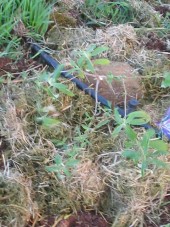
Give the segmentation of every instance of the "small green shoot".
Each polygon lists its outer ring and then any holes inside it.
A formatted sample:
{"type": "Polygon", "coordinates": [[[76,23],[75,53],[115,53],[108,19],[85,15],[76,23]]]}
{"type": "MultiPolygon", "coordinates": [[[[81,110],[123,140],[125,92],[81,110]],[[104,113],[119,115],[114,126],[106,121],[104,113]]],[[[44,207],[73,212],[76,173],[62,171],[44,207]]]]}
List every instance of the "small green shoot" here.
{"type": "Polygon", "coordinates": [[[64,152],[63,150],[63,155],[59,154],[56,155],[54,159],[55,164],[50,166],[47,166],[46,169],[48,172],[52,172],[56,173],[58,178],[62,180],[63,179],[66,177],[71,177],[71,171],[78,165],[79,161],[76,157],[77,155],[77,153],[76,148],[75,150],[73,146],[73,149],[69,151],[64,152]]]}
{"type": "Polygon", "coordinates": [[[126,128],[126,132],[128,137],[128,139],[125,144],[125,148],[122,154],[125,158],[132,160],[133,160],[134,164],[139,166],[141,169],[141,173],[143,177],[146,171],[146,170],[152,168],[153,165],[157,168],[167,168],[168,164],[161,160],[159,158],[168,154],[168,145],[162,140],[161,140],[154,138],[156,132],[152,129],[147,130],[141,138],[138,138],[137,134],[134,130],[129,127],[130,128],[126,128]]]}
{"type": "Polygon", "coordinates": [[[154,166],[158,168],[167,168],[168,164],[161,160],[160,159],[161,156],[164,156],[168,154],[168,145],[162,140],[155,138],[155,133],[154,129],[150,129],[146,131],[142,137],[137,134],[134,129],[131,128],[131,126],[139,126],[147,123],[151,120],[149,115],[143,111],[136,111],[129,114],[128,114],[127,118],[122,118],[119,114],[117,109],[115,109],[114,118],[117,124],[112,134],[115,137],[117,137],[123,129],[125,132],[127,137],[127,141],[125,143],[125,149],[124,149],[122,154],[124,157],[133,161],[135,165],[138,165],[141,169],[141,173],[143,177],[146,171],[146,170],[154,166]]]}
{"type": "Polygon", "coordinates": [[[146,112],[142,111],[136,111],[128,114],[127,118],[121,118],[120,114],[119,113],[117,108],[115,108],[114,111],[114,118],[117,125],[112,133],[112,134],[114,137],[118,136],[121,130],[124,129],[128,128],[128,129],[130,133],[130,127],[131,125],[138,126],[148,123],[151,120],[149,115],[146,112]]]}
{"type": "Polygon", "coordinates": [[[57,126],[60,122],[60,120],[45,116],[41,117],[37,117],[36,119],[37,123],[43,124],[41,125],[44,126],[46,128],[53,128],[57,126]]]}
{"type": "Polygon", "coordinates": [[[69,89],[67,85],[63,84],[60,82],[56,82],[57,78],[58,79],[63,67],[64,66],[60,66],[57,70],[55,70],[54,74],[51,75],[50,73],[44,72],[40,75],[36,81],[36,83],[39,88],[39,89],[43,89],[49,96],[55,99],[57,99],[59,97],[59,93],[57,92],[61,92],[69,96],[74,96],[74,95],[69,89]]]}
{"type": "Polygon", "coordinates": [[[103,58],[96,59],[92,61],[92,58],[103,53],[103,52],[108,50],[108,47],[104,46],[96,47],[96,45],[91,45],[84,51],[78,51],[77,50],[76,55],[78,58],[76,62],[75,61],[71,61],[71,65],[73,66],[73,69],[69,70],[70,73],[77,72],[79,77],[82,78],[86,77],[85,76],[85,71],[92,73],[95,73],[95,66],[98,65],[107,65],[111,62],[107,59],[103,58]]]}

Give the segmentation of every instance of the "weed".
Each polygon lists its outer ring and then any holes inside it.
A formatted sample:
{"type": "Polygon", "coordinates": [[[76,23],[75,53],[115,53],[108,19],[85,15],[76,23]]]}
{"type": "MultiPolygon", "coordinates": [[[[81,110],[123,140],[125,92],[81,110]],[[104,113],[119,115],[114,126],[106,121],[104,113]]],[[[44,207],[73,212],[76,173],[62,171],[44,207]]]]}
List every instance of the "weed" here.
{"type": "Polygon", "coordinates": [[[13,28],[15,23],[13,18],[14,18],[15,11],[17,7],[17,3],[12,0],[7,0],[3,1],[1,0],[0,3],[0,41],[1,39],[0,44],[2,45],[8,43],[9,38],[11,38],[11,32],[13,28]]]}
{"type": "Polygon", "coordinates": [[[117,125],[114,130],[112,134],[114,137],[118,136],[122,129],[126,129],[124,130],[128,133],[126,134],[133,134],[133,131],[130,126],[133,125],[138,126],[143,125],[149,122],[150,121],[150,117],[146,112],[142,111],[136,111],[129,114],[128,115],[126,119],[126,115],[124,118],[121,118],[117,109],[118,108],[115,108],[114,113],[114,118],[117,125]]]}

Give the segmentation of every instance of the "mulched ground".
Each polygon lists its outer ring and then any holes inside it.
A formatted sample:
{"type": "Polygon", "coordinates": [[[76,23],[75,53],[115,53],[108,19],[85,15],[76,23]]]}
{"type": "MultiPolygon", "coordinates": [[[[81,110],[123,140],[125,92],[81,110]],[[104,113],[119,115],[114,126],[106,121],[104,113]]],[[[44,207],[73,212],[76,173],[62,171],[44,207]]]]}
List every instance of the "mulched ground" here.
{"type": "Polygon", "coordinates": [[[7,57],[1,57],[0,60],[0,76],[2,76],[6,74],[7,73],[15,74],[15,76],[17,76],[21,74],[19,73],[26,71],[35,67],[37,68],[41,66],[37,63],[37,62],[30,58],[26,58],[24,55],[24,57],[17,61],[14,61],[14,60],[7,57]]]}
{"type": "MultiPolygon", "coordinates": [[[[53,216],[49,216],[45,219],[42,220],[38,222],[33,226],[38,227],[52,227],[50,226],[57,227],[109,227],[110,225],[106,220],[105,218],[98,214],[96,214],[93,212],[78,212],[77,215],[72,215],[66,219],[61,220],[60,222],[55,224],[55,217],[53,216]]],[[[32,227],[33,225],[34,224],[30,221],[26,227],[32,227]]]]}
{"type": "Polygon", "coordinates": [[[160,213],[161,211],[161,215],[159,215],[159,223],[160,223],[158,226],[157,221],[155,221],[156,223],[151,222],[151,220],[149,220],[146,216],[145,220],[146,218],[145,222],[146,221],[145,227],[156,227],[169,224],[170,222],[170,189],[167,193],[167,195],[165,196],[161,206],[160,213]]]}

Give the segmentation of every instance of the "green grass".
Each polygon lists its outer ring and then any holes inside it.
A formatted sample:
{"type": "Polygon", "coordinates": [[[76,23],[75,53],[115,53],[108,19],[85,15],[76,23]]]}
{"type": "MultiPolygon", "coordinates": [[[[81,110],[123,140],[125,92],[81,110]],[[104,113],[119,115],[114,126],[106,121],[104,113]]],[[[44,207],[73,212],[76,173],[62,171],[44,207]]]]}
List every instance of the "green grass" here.
{"type": "Polygon", "coordinates": [[[90,24],[96,22],[100,24],[105,23],[109,21],[111,21],[115,24],[130,22],[133,20],[133,15],[132,8],[128,1],[127,0],[113,1],[114,2],[109,1],[109,2],[97,0],[86,0],[84,4],[83,6],[82,4],[82,11],[85,16],[86,17],[87,17],[88,24],[90,24]]]}
{"type": "Polygon", "coordinates": [[[9,43],[14,36],[12,33],[12,31],[14,27],[18,20],[22,20],[24,22],[25,26],[29,28],[32,33],[39,34],[43,36],[47,30],[49,22],[49,18],[52,6],[52,5],[47,3],[46,4],[44,0],[34,1],[36,0],[0,0],[0,45],[1,47],[9,43]]]}

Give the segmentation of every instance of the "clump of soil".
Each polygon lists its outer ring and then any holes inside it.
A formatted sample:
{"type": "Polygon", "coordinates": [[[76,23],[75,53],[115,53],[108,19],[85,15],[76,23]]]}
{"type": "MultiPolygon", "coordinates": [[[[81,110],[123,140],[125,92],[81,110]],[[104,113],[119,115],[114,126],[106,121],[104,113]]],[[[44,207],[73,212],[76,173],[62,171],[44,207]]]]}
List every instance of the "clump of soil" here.
{"type": "MultiPolygon", "coordinates": [[[[65,219],[63,218],[57,225],[57,221],[55,221],[55,217],[54,216],[50,216],[43,220],[36,224],[39,224],[34,226],[37,226],[35,227],[41,226],[50,227],[53,225],[57,227],[108,227],[110,226],[106,219],[100,215],[93,212],[78,212],[77,215],[70,215],[69,218],[65,219]]],[[[29,227],[30,225],[26,226],[29,227]]]]}
{"type": "Polygon", "coordinates": [[[21,59],[17,61],[12,60],[11,58],[5,57],[1,57],[0,60],[0,76],[1,76],[7,73],[15,73],[15,76],[19,75],[20,73],[28,70],[29,69],[36,67],[38,68],[39,66],[37,62],[32,60],[33,59],[29,59],[25,57],[24,57],[21,59]]]}
{"type": "Polygon", "coordinates": [[[128,63],[124,62],[110,62],[110,64],[108,65],[100,66],[96,66],[95,74],[88,74],[86,75],[87,79],[87,81],[90,86],[93,85],[94,89],[96,89],[96,85],[98,81],[98,93],[103,96],[108,100],[111,102],[113,107],[116,105],[124,106],[125,98],[126,95],[126,99],[127,103],[130,99],[141,99],[142,97],[142,87],[140,81],[140,76],[128,63]],[[110,79],[109,77],[110,74],[110,79]]]}
{"type": "MultiPolygon", "coordinates": [[[[156,6],[155,9],[157,11],[162,15],[164,16],[162,17],[166,17],[167,14],[170,13],[170,6],[165,5],[167,6],[163,5],[161,6],[156,6]]],[[[170,18],[170,15],[169,16],[170,18]]]]}
{"type": "Polygon", "coordinates": [[[97,214],[90,213],[86,212],[81,212],[74,216],[70,216],[68,219],[64,220],[63,220],[56,226],[59,227],[91,227],[109,227],[109,225],[103,217],[97,214]]]}
{"type": "Polygon", "coordinates": [[[150,50],[156,50],[163,51],[167,51],[167,43],[165,39],[162,39],[157,36],[154,32],[152,32],[148,34],[148,42],[147,40],[146,47],[150,50]]]}

